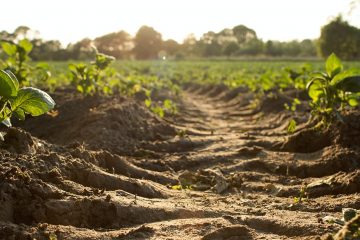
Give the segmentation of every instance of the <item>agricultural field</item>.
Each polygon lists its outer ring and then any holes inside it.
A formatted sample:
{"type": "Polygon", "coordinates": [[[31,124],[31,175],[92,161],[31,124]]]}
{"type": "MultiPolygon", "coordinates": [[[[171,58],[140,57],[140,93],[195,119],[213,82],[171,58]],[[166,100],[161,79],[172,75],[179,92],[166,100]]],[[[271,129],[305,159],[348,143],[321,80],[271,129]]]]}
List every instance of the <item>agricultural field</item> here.
{"type": "Polygon", "coordinates": [[[0,239],[205,239],[359,239],[359,216],[356,209],[360,209],[360,114],[358,104],[360,96],[360,62],[343,62],[333,53],[325,62],[221,61],[116,61],[111,57],[95,51],[93,61],[46,62],[32,62],[28,56],[33,46],[25,39],[17,44],[6,42],[1,45],[7,55],[0,72],[1,133],[0,157],[0,239]]]}

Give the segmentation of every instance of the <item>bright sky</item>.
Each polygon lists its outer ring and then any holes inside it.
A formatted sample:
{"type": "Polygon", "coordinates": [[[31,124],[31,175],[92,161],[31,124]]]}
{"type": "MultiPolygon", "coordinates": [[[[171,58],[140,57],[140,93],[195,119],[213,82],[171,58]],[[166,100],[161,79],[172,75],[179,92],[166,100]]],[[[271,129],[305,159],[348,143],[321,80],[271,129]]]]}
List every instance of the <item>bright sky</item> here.
{"type": "Polygon", "coordinates": [[[345,14],[345,19],[354,25],[360,27],[360,5],[350,16],[346,15],[350,8],[350,0],[95,0],[11,0],[4,4],[4,8],[0,15],[0,30],[6,30],[12,32],[18,25],[25,25],[40,32],[40,36],[45,39],[58,39],[64,44],[77,41],[86,37],[94,38],[104,34],[121,30],[125,30],[133,36],[142,24],[151,26],[162,33],[164,39],[171,38],[181,42],[190,33],[194,33],[198,38],[203,33],[211,30],[216,31],[242,24],[255,30],[259,38],[266,40],[270,39],[279,40],[287,40],[311,38],[317,38],[320,33],[320,27],[325,24],[333,17],[341,13],[345,14]]]}

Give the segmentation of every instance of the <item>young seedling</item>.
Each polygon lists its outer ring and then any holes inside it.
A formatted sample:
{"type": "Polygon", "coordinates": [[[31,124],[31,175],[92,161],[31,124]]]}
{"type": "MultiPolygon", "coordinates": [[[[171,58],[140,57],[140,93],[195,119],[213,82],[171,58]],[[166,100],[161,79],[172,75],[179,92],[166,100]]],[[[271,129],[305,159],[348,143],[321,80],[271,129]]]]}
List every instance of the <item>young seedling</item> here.
{"type": "Polygon", "coordinates": [[[24,87],[19,89],[19,83],[15,75],[11,71],[7,70],[0,70],[0,122],[9,127],[11,126],[10,118],[13,116],[17,117],[20,120],[24,120],[27,113],[33,116],[38,116],[43,114],[49,111],[54,108],[55,104],[54,100],[45,92],[39,89],[31,87],[24,87]]]}
{"type": "Polygon", "coordinates": [[[161,118],[163,118],[167,112],[167,114],[175,115],[178,111],[176,105],[172,100],[168,99],[166,99],[162,102],[156,102],[152,101],[151,96],[151,90],[145,90],[145,94],[147,98],[145,99],[144,103],[146,107],[150,109],[153,113],[157,115],[161,118]]]}
{"type": "Polygon", "coordinates": [[[297,123],[295,119],[291,119],[288,124],[287,131],[289,134],[294,133],[296,129],[297,125],[297,123]]]}
{"type": "Polygon", "coordinates": [[[331,54],[326,61],[326,72],[320,72],[312,74],[312,78],[308,83],[306,88],[311,99],[312,114],[320,118],[320,124],[327,125],[335,119],[342,121],[341,112],[346,106],[354,107],[359,104],[360,92],[360,74],[359,70],[343,70],[343,66],[335,54],[331,54]]]}
{"type": "MultiPolygon", "coordinates": [[[[291,112],[294,118],[295,117],[297,116],[296,111],[297,105],[300,105],[301,103],[299,99],[298,98],[294,98],[291,104],[291,107],[289,104],[285,103],[284,106],[286,110],[291,111],[291,112]]],[[[296,120],[293,118],[291,119],[290,120],[288,124],[287,131],[290,134],[295,132],[297,124],[296,120]]]]}
{"type": "Polygon", "coordinates": [[[299,196],[298,197],[294,197],[294,203],[299,204],[303,202],[303,201],[308,199],[307,198],[306,186],[302,186],[299,192],[299,196]]]}
{"type": "Polygon", "coordinates": [[[111,93],[111,89],[108,85],[107,78],[112,73],[107,71],[109,66],[115,59],[114,57],[110,56],[100,53],[99,54],[95,48],[96,54],[95,61],[91,62],[91,65],[86,65],[82,63],[76,65],[74,64],[70,64],[69,67],[71,74],[73,84],[76,85],[77,90],[84,95],[91,95],[101,92],[105,94],[111,93]]]}

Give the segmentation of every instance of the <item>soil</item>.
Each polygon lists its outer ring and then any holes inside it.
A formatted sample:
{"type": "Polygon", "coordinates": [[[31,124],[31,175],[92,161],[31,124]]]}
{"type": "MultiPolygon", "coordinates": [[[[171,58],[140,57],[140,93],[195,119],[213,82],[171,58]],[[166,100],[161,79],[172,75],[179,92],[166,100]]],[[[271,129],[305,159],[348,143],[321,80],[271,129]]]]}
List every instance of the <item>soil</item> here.
{"type": "Polygon", "coordinates": [[[161,119],[150,112],[139,99],[118,97],[82,97],[67,89],[57,91],[53,95],[57,104],[55,111],[43,116],[14,123],[15,127],[3,130],[6,134],[0,148],[0,239],[201,239],[205,240],[266,239],[330,239],[329,234],[334,234],[339,240],[346,232],[350,223],[342,228],[340,224],[323,222],[323,216],[342,217],[342,208],[360,209],[360,117],[358,111],[349,112],[344,119],[345,123],[332,125],[327,131],[316,131],[307,121],[310,112],[305,101],[296,116],[282,108],[285,103],[290,103],[294,92],[272,93],[270,97],[256,99],[254,95],[242,88],[230,90],[223,86],[201,86],[189,84],[185,88],[180,98],[175,99],[179,107],[179,114],[161,119]],[[288,121],[293,118],[297,120],[299,130],[289,136],[286,131],[288,121]],[[295,201],[295,197],[303,197],[301,201],[295,201]]]}

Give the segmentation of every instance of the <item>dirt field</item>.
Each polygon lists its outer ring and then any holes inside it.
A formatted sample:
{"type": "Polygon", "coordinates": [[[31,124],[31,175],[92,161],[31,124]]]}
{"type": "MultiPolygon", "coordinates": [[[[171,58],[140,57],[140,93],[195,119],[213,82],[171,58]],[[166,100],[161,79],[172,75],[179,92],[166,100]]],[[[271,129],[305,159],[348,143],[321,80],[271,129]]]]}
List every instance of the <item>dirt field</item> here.
{"type": "Polygon", "coordinates": [[[55,93],[54,98],[57,103],[57,110],[49,115],[14,124],[22,128],[9,129],[0,151],[0,239],[201,239],[205,240],[266,239],[320,239],[341,229],[340,225],[327,223],[322,219],[327,216],[342,217],[342,208],[360,208],[360,124],[358,112],[349,113],[345,119],[345,124],[332,125],[328,131],[320,132],[312,130],[307,122],[309,111],[307,102],[300,106],[300,113],[295,117],[300,123],[297,132],[289,137],[285,130],[292,115],[284,110],[284,103],[290,103],[295,92],[291,91],[265,98],[255,104],[253,94],[241,89],[229,90],[221,86],[203,87],[192,85],[186,87],[180,99],[175,100],[179,105],[179,112],[177,116],[161,119],[153,115],[139,100],[116,97],[76,97],[75,93],[64,90],[55,93]],[[297,203],[294,197],[306,197],[297,203]],[[180,190],[179,181],[184,187],[180,190]]]}

